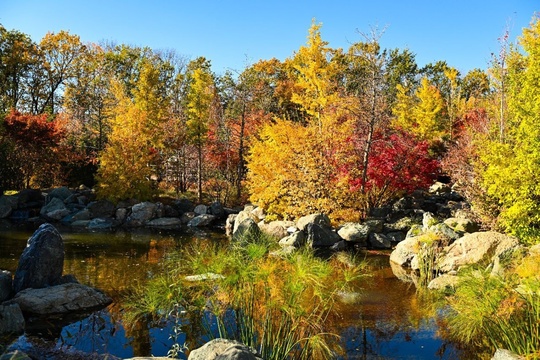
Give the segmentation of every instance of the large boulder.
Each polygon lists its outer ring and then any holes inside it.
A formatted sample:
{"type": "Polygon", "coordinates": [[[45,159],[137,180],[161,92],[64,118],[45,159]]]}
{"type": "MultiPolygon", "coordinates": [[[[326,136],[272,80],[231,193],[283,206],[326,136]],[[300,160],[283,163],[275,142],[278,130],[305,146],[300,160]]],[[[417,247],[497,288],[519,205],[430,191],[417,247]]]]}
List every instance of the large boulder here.
{"type": "Polygon", "coordinates": [[[41,208],[40,215],[48,219],[59,220],[70,213],[70,212],[67,208],[64,203],[60,198],[54,197],[47,204],[41,208]]]}
{"type": "Polygon", "coordinates": [[[225,218],[227,214],[221,202],[217,201],[211,204],[209,208],[209,213],[215,216],[219,219],[221,219],[225,218]]]}
{"type": "Polygon", "coordinates": [[[66,187],[60,187],[52,190],[48,193],[47,198],[50,199],[57,198],[61,200],[64,202],[73,194],[71,190],[66,187]]]}
{"type": "Polygon", "coordinates": [[[443,254],[438,263],[438,267],[441,272],[447,272],[459,269],[460,266],[475,264],[481,261],[487,261],[492,262],[495,258],[512,251],[516,249],[520,246],[519,241],[517,238],[496,232],[491,231],[489,232],[480,232],[468,234],[457,240],[452,244],[443,249],[443,254]]]}
{"type": "Polygon", "coordinates": [[[337,233],[336,233],[329,227],[319,225],[312,222],[307,224],[305,228],[306,238],[306,242],[308,246],[312,248],[331,247],[339,241],[342,240],[337,233]]]}
{"type": "Polygon", "coordinates": [[[77,283],[67,283],[63,284],[39,289],[32,289],[28,288],[17,293],[11,301],[18,304],[25,315],[44,317],[74,313],[86,312],[92,310],[104,308],[112,302],[112,299],[103,293],[93,288],[77,283]]]}
{"type": "Polygon", "coordinates": [[[144,202],[136,204],[132,207],[132,213],[128,217],[126,221],[126,225],[136,227],[145,225],[149,221],[155,218],[157,207],[155,203],[149,202],[144,202]]]}
{"type": "Polygon", "coordinates": [[[14,291],[17,292],[27,288],[42,288],[48,286],[57,284],[60,280],[62,276],[64,259],[64,242],[59,232],[51,224],[45,223],[39,227],[33,235],[29,239],[26,247],[20,257],[14,280],[14,291]]]}
{"type": "Polygon", "coordinates": [[[233,229],[233,234],[235,233],[242,222],[247,219],[252,219],[255,223],[259,222],[259,219],[252,213],[253,207],[247,206],[246,206],[245,210],[240,211],[235,218],[233,229]]]}
{"type": "Polygon", "coordinates": [[[478,224],[471,220],[466,218],[448,218],[443,222],[448,226],[454,231],[461,234],[467,233],[471,233],[478,232],[479,228],[478,224]]]}
{"type": "Polygon", "coordinates": [[[403,266],[410,266],[411,262],[416,256],[420,247],[420,243],[423,239],[419,236],[408,238],[398,243],[395,248],[392,252],[390,256],[390,261],[398,265],[403,266]]]}
{"type": "Polygon", "coordinates": [[[352,223],[345,223],[338,231],[338,235],[343,239],[350,242],[357,243],[366,247],[367,243],[367,239],[370,231],[370,227],[366,224],[352,223]]]}
{"type": "Polygon", "coordinates": [[[7,335],[17,335],[23,333],[25,324],[23,314],[18,304],[14,303],[8,304],[0,304],[0,336],[7,335]]]}
{"type": "Polygon", "coordinates": [[[211,341],[199,348],[191,351],[187,360],[262,360],[259,356],[258,358],[256,351],[248,347],[237,341],[219,338],[211,341]]]}
{"type": "Polygon", "coordinates": [[[497,349],[494,355],[491,360],[525,360],[525,358],[514,353],[508,350],[502,349],[497,349]]]}
{"type": "Polygon", "coordinates": [[[390,238],[386,235],[381,233],[370,233],[368,239],[369,244],[372,249],[391,249],[392,245],[390,238]]]}
{"type": "Polygon", "coordinates": [[[7,218],[11,215],[13,210],[17,208],[18,204],[18,198],[19,197],[15,196],[2,195],[1,197],[0,195],[0,219],[7,218]]]}
{"type": "Polygon", "coordinates": [[[302,247],[305,243],[306,239],[305,235],[303,231],[297,231],[283,238],[279,241],[279,245],[284,248],[291,246],[298,248],[302,247]]]}
{"type": "Polygon", "coordinates": [[[306,229],[306,227],[310,224],[315,224],[324,227],[330,227],[331,225],[329,217],[327,215],[318,213],[320,214],[313,214],[302,217],[301,218],[297,220],[297,228],[302,231],[306,229]]]}
{"type": "Polygon", "coordinates": [[[198,215],[205,215],[209,213],[208,206],[201,204],[195,207],[193,211],[198,215]]]}
{"type": "Polygon", "coordinates": [[[215,220],[217,218],[213,215],[207,214],[202,214],[204,215],[199,215],[191,219],[187,224],[190,227],[203,227],[211,225],[215,220]]]}
{"type": "Polygon", "coordinates": [[[232,235],[233,240],[252,240],[256,239],[260,236],[261,232],[256,222],[251,218],[246,218],[237,226],[232,235]]]}

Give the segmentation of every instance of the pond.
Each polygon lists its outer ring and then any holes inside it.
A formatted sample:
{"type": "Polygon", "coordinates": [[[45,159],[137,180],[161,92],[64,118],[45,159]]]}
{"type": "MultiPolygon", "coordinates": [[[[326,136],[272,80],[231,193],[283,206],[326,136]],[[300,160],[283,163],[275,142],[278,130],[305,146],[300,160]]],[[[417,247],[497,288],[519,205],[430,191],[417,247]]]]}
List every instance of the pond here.
{"type": "MultiPolygon", "coordinates": [[[[109,354],[122,358],[137,356],[165,356],[173,343],[171,339],[173,324],[165,322],[161,324],[138,323],[134,325],[123,327],[121,298],[134,286],[142,284],[160,269],[160,263],[167,253],[188,245],[195,239],[215,242],[228,241],[221,231],[200,231],[188,230],[177,232],[142,230],[107,232],[74,232],[68,229],[59,228],[65,243],[64,274],[73,274],[81,283],[101,289],[115,300],[107,309],[92,314],[88,317],[57,330],[52,329],[38,334],[26,334],[13,341],[0,340],[0,353],[8,346],[30,352],[39,347],[42,358],[53,359],[60,355],[86,353],[109,354]]],[[[427,311],[430,305],[421,301],[412,285],[400,281],[393,274],[388,261],[389,253],[365,253],[373,276],[365,288],[361,302],[349,305],[339,305],[337,315],[331,321],[332,332],[340,335],[344,352],[341,359],[464,359],[469,357],[458,350],[459,346],[439,337],[440,329],[435,317],[436,310],[427,311]]],[[[15,227],[7,223],[0,223],[0,268],[15,272],[18,259],[34,229],[15,227]]],[[[185,335],[181,334],[179,342],[185,341],[185,335]]]]}

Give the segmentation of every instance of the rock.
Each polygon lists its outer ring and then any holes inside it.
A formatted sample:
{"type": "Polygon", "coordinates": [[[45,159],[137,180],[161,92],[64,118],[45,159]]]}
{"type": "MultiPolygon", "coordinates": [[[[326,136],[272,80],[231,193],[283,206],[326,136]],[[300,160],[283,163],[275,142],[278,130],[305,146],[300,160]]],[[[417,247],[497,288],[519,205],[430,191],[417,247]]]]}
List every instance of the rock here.
{"type": "Polygon", "coordinates": [[[297,221],[296,225],[299,230],[305,230],[308,225],[310,224],[314,224],[327,228],[331,226],[330,220],[328,216],[324,214],[313,214],[302,217],[297,221]]]}
{"type": "Polygon", "coordinates": [[[370,246],[374,249],[391,249],[392,245],[390,239],[385,235],[381,233],[371,233],[369,236],[369,242],[370,246]]]}
{"type": "Polygon", "coordinates": [[[178,199],[180,200],[176,200],[173,204],[173,207],[181,214],[187,213],[189,212],[193,212],[194,208],[195,208],[193,203],[190,200],[186,199],[178,199]]]}
{"type": "Polygon", "coordinates": [[[390,261],[397,264],[401,266],[409,266],[411,262],[416,255],[420,247],[421,237],[418,236],[414,237],[407,238],[396,245],[390,256],[390,261]]]}
{"type": "Polygon", "coordinates": [[[330,227],[322,226],[314,222],[306,224],[308,225],[305,227],[306,237],[306,242],[310,248],[330,247],[337,243],[340,239],[339,235],[333,231],[332,231],[330,227]]]}
{"type": "Polygon", "coordinates": [[[398,243],[404,240],[405,238],[405,234],[402,232],[398,231],[396,232],[390,232],[386,234],[386,235],[391,242],[394,243],[398,243]]]}
{"type": "Polygon", "coordinates": [[[285,237],[289,234],[287,230],[290,227],[295,226],[295,223],[291,221],[273,221],[269,223],[260,222],[259,227],[262,232],[267,234],[277,239],[281,239],[285,237]]]}
{"type": "Polygon", "coordinates": [[[439,223],[431,227],[427,230],[437,235],[439,238],[444,239],[450,240],[452,242],[460,238],[460,235],[451,229],[450,227],[443,223],[439,223]]]}
{"type": "Polygon", "coordinates": [[[72,227],[86,228],[90,222],[90,220],[76,220],[78,221],[73,221],[71,224],[72,227]]]}
{"type": "Polygon", "coordinates": [[[187,212],[181,215],[180,219],[182,223],[183,224],[187,224],[197,216],[194,212],[187,212]]]}
{"type": "Polygon", "coordinates": [[[64,209],[62,209],[54,210],[45,214],[44,217],[51,220],[55,220],[57,221],[61,220],[70,214],[70,210],[66,208],[64,209]]]}
{"type": "Polygon", "coordinates": [[[21,190],[18,194],[18,207],[25,207],[30,204],[34,203],[35,204],[43,204],[44,200],[44,196],[40,190],[30,189],[23,189],[25,190],[21,190]]]}
{"type": "Polygon", "coordinates": [[[210,341],[201,347],[190,352],[188,360],[262,360],[253,349],[250,348],[237,341],[219,338],[210,341]]]}
{"type": "Polygon", "coordinates": [[[13,294],[13,281],[11,272],[4,270],[0,270],[0,303],[10,298],[13,294]]]}
{"type": "Polygon", "coordinates": [[[346,250],[348,246],[346,241],[345,240],[341,240],[332,245],[330,249],[333,251],[342,251],[346,250]]]}
{"type": "Polygon", "coordinates": [[[40,288],[56,284],[62,276],[64,259],[64,244],[61,236],[54,226],[47,223],[40,226],[29,239],[26,247],[20,257],[14,280],[14,291],[17,293],[22,290],[28,288],[40,288]]]}
{"type": "Polygon", "coordinates": [[[241,223],[248,218],[253,220],[255,223],[259,223],[259,219],[253,214],[252,213],[253,208],[251,206],[251,210],[248,206],[245,207],[249,209],[247,210],[243,210],[238,213],[235,219],[235,220],[232,233],[234,234],[238,228],[241,223]]]}
{"type": "Polygon", "coordinates": [[[260,207],[255,207],[252,211],[251,209],[251,214],[255,216],[258,221],[261,221],[265,219],[266,217],[266,216],[263,209],[260,207]]]}
{"type": "Polygon", "coordinates": [[[306,239],[304,232],[300,231],[298,231],[294,233],[281,239],[278,244],[282,247],[285,247],[292,246],[296,248],[299,248],[305,245],[306,239]]]}
{"type": "Polygon", "coordinates": [[[378,218],[383,219],[390,215],[392,208],[388,206],[384,207],[382,207],[374,208],[370,209],[369,214],[370,217],[378,218]]]}
{"type": "Polygon", "coordinates": [[[497,349],[494,355],[491,360],[525,360],[525,358],[514,353],[508,350],[502,349],[497,349]]]}
{"type": "Polygon", "coordinates": [[[91,310],[104,308],[112,302],[112,299],[103,293],[93,288],[77,283],[67,283],[40,289],[34,289],[28,288],[17,293],[11,301],[19,305],[23,313],[32,316],[42,316],[61,315],[68,314],[72,312],[86,312],[91,310]]]}
{"type": "Polygon", "coordinates": [[[214,215],[206,214],[202,214],[204,215],[199,215],[190,220],[187,225],[191,227],[203,227],[208,226],[212,224],[216,218],[214,215]]]}
{"type": "Polygon", "coordinates": [[[127,217],[128,213],[128,209],[126,208],[118,208],[115,213],[115,217],[118,222],[121,223],[125,221],[127,217]]]}
{"type": "Polygon", "coordinates": [[[421,225],[413,225],[409,230],[406,235],[405,238],[408,239],[406,238],[416,237],[424,233],[423,228],[421,225]]]}
{"type": "Polygon", "coordinates": [[[33,359],[23,352],[19,350],[14,350],[16,351],[11,351],[0,355],[0,360],[31,360],[33,359]]]}
{"type": "Polygon", "coordinates": [[[9,217],[12,213],[13,209],[8,205],[6,205],[0,204],[0,219],[4,219],[9,217]]]}
{"type": "Polygon", "coordinates": [[[433,215],[431,212],[426,212],[423,214],[422,227],[424,231],[426,231],[432,226],[436,225],[438,222],[438,221],[433,215]]]}
{"type": "Polygon", "coordinates": [[[57,198],[64,202],[73,194],[67,187],[60,187],[52,190],[48,193],[47,198],[52,200],[53,198],[57,198]]]}
{"type": "Polygon", "coordinates": [[[480,227],[476,223],[469,219],[463,218],[449,218],[443,222],[453,230],[458,233],[464,234],[465,233],[473,233],[478,231],[480,227]]]}
{"type": "Polygon", "coordinates": [[[87,205],[87,209],[89,213],[91,219],[96,218],[110,218],[115,215],[116,207],[113,203],[107,200],[99,200],[91,202],[87,205]]]}
{"type": "Polygon", "coordinates": [[[352,223],[346,223],[339,229],[337,233],[343,239],[347,241],[357,243],[363,246],[367,246],[367,239],[370,231],[370,227],[366,224],[352,223]]]}
{"type": "Polygon", "coordinates": [[[225,210],[221,202],[217,201],[211,204],[209,209],[209,213],[215,216],[219,219],[221,219],[225,218],[226,214],[225,210]]]}
{"type": "MultiPolygon", "coordinates": [[[[62,211],[69,213],[64,203],[61,199],[57,198],[52,198],[46,205],[41,208],[40,215],[44,216],[46,218],[50,218],[49,214],[57,215],[62,211]]],[[[54,220],[58,220],[62,218],[64,216],[58,218],[54,220]]]]}
{"type": "Polygon", "coordinates": [[[0,219],[7,218],[11,215],[13,210],[17,209],[18,205],[18,198],[19,197],[15,196],[2,195],[1,197],[0,195],[0,219]]]}
{"type": "Polygon", "coordinates": [[[0,304],[0,335],[15,335],[22,334],[24,331],[25,322],[24,319],[23,314],[19,305],[15,303],[11,303],[9,304],[0,304]]]}
{"type": "Polygon", "coordinates": [[[416,224],[414,220],[412,218],[408,217],[403,217],[392,223],[388,223],[384,225],[384,231],[388,233],[389,232],[397,232],[395,231],[403,232],[405,233],[409,231],[412,226],[416,224]]]}
{"type": "Polygon", "coordinates": [[[126,225],[136,227],[145,225],[148,221],[152,220],[155,216],[157,206],[153,203],[149,202],[144,202],[136,204],[132,208],[132,212],[128,217],[126,221],[126,225]]]}
{"type": "Polygon", "coordinates": [[[494,257],[500,256],[516,249],[519,247],[519,241],[517,238],[499,233],[490,231],[491,232],[479,232],[471,234],[467,234],[450,245],[443,249],[443,255],[438,264],[439,271],[446,272],[456,270],[461,266],[474,264],[483,261],[493,261],[494,257]]]}
{"type": "Polygon", "coordinates": [[[450,193],[452,190],[450,186],[450,185],[439,182],[435,182],[434,184],[430,186],[429,191],[430,194],[442,195],[443,194],[450,193]]]}
{"type": "Polygon", "coordinates": [[[261,232],[257,224],[254,219],[250,218],[246,218],[241,222],[233,233],[232,237],[234,241],[235,240],[250,241],[256,239],[260,236],[261,232]]]}
{"type": "Polygon", "coordinates": [[[226,235],[228,236],[232,235],[234,228],[235,222],[237,215],[238,214],[229,214],[227,218],[225,223],[225,227],[226,235]]]}
{"type": "Polygon", "coordinates": [[[205,205],[200,204],[202,205],[197,205],[193,211],[198,215],[204,215],[208,214],[208,207],[205,205]]]}
{"type": "Polygon", "coordinates": [[[428,285],[428,289],[433,290],[439,290],[443,291],[448,290],[454,290],[459,280],[458,276],[446,274],[443,274],[439,276],[430,281],[428,285]]]}
{"type": "Polygon", "coordinates": [[[182,221],[178,218],[167,218],[163,217],[165,218],[160,218],[149,221],[147,224],[148,227],[161,228],[177,228],[181,226],[182,225],[182,221]]]}
{"type": "Polygon", "coordinates": [[[91,220],[90,220],[86,226],[89,230],[108,230],[113,228],[115,224],[114,223],[113,219],[107,218],[95,218],[91,220]]]}
{"type": "Polygon", "coordinates": [[[71,219],[73,221],[85,220],[89,220],[91,219],[91,215],[89,210],[85,208],[74,214],[71,219]]]}
{"type": "Polygon", "coordinates": [[[222,275],[220,274],[210,273],[204,273],[206,274],[191,275],[183,277],[186,281],[195,282],[209,280],[221,280],[226,278],[222,275]]]}

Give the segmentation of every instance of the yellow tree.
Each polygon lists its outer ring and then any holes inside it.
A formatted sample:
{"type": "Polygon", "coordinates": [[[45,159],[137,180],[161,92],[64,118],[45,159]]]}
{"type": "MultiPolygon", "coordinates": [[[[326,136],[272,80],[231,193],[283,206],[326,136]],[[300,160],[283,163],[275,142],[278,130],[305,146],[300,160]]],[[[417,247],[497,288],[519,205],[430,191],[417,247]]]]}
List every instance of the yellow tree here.
{"type": "Polygon", "coordinates": [[[199,203],[202,200],[203,162],[203,149],[207,140],[209,119],[211,111],[212,104],[214,97],[215,89],[213,77],[209,69],[210,64],[203,58],[194,63],[196,67],[191,74],[191,81],[187,96],[187,119],[186,126],[188,139],[197,148],[197,190],[199,203]]]}
{"type": "Polygon", "coordinates": [[[407,94],[407,89],[398,84],[397,100],[392,112],[394,116],[393,123],[394,127],[400,128],[413,134],[421,140],[425,140],[432,143],[440,139],[448,133],[445,118],[443,117],[444,101],[438,89],[434,86],[430,84],[427,78],[423,78],[419,87],[412,97],[407,94]]]}
{"type": "Polygon", "coordinates": [[[156,187],[152,180],[161,144],[161,138],[163,122],[166,118],[167,100],[159,95],[158,89],[158,70],[151,63],[147,62],[143,66],[135,89],[133,98],[128,95],[123,85],[118,81],[113,84],[113,91],[115,98],[115,104],[112,108],[111,132],[108,144],[99,158],[100,165],[97,178],[99,186],[99,196],[115,201],[128,198],[136,198],[140,200],[150,199],[156,192],[156,187]]]}

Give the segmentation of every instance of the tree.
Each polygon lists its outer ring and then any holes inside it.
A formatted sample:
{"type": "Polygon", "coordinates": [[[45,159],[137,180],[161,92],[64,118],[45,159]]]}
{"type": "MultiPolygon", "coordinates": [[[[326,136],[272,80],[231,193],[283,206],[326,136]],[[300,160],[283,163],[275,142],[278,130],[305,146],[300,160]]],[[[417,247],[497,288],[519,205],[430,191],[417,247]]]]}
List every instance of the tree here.
{"type": "Polygon", "coordinates": [[[187,121],[186,123],[188,140],[196,147],[197,153],[197,191],[199,203],[201,202],[203,194],[202,190],[203,174],[203,149],[207,139],[210,110],[214,96],[214,82],[213,77],[210,71],[210,63],[203,58],[200,58],[192,63],[195,67],[189,75],[191,79],[187,96],[187,121]]]}
{"type": "Polygon", "coordinates": [[[433,143],[443,138],[448,132],[448,127],[443,116],[444,102],[440,93],[436,87],[430,84],[427,78],[423,78],[419,87],[413,96],[408,95],[406,89],[398,84],[398,92],[396,105],[393,110],[394,118],[393,123],[394,127],[402,129],[415,135],[418,139],[427,141],[433,143]]]}

